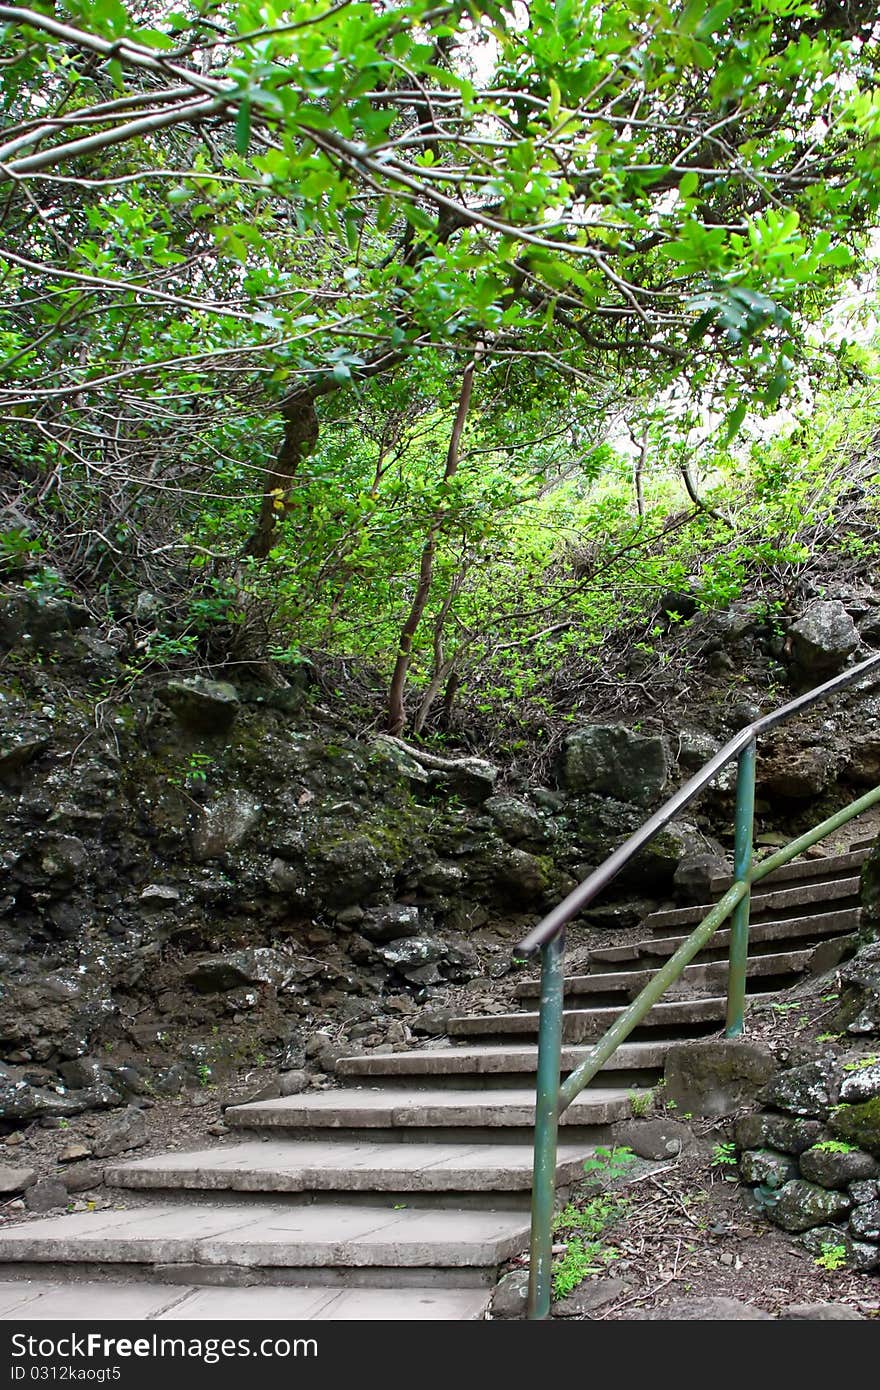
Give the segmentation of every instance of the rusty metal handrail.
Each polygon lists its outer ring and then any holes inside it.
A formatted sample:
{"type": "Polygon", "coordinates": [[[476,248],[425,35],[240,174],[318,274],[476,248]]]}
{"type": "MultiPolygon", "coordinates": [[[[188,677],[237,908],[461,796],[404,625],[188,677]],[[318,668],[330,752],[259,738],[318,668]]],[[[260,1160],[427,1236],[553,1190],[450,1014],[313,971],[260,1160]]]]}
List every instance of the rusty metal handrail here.
{"type": "Polygon", "coordinates": [[[758,864],[752,865],[757,736],[835,692],[856,683],[864,674],[880,668],[880,653],[746,726],[614,853],[536,926],[515,951],[517,957],[530,955],[540,948],[542,961],[537,1060],[530,1272],[528,1317],[540,1319],[549,1317],[552,1275],[552,1225],[555,1202],[557,1133],[560,1116],[726,919],[731,916],[726,1037],[737,1037],[743,1029],[751,885],[880,801],[880,786],[758,864]],[[564,928],[668,822],[689,804],[734,757],[738,759],[733,883],[723,897],[562,1084],[560,1078],[564,1004],[564,928]]]}

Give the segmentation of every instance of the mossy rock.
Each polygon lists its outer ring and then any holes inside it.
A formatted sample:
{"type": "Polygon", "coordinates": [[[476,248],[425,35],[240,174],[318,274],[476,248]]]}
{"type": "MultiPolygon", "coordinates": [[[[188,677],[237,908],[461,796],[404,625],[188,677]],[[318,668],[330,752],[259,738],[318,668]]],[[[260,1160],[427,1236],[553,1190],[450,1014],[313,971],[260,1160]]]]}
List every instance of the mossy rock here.
{"type": "Polygon", "coordinates": [[[880,1096],[876,1096],[860,1104],[846,1104],[836,1107],[830,1116],[829,1125],[835,1134],[876,1156],[880,1156],[880,1096]]]}

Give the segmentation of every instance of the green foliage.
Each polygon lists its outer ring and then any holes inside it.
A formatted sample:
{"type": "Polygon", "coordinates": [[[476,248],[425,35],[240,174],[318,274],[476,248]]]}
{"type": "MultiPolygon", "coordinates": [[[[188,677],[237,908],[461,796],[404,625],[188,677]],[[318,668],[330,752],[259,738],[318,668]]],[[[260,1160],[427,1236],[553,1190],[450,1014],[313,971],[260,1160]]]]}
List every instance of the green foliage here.
{"type": "Polygon", "coordinates": [[[843,1243],[838,1244],[827,1242],[822,1242],[820,1253],[816,1258],[814,1262],[817,1266],[829,1272],[835,1272],[845,1266],[847,1256],[846,1247],[843,1243]]]}
{"type": "Polygon", "coordinates": [[[554,1218],[553,1232],[565,1241],[565,1252],[553,1265],[553,1293],[556,1298],[563,1298],[587,1277],[600,1272],[619,1256],[619,1251],[612,1245],[607,1244],[600,1238],[606,1229],[624,1216],[629,1207],[625,1198],[604,1193],[582,1204],[571,1202],[554,1218]]]}
{"type": "Polygon", "coordinates": [[[831,1153],[844,1154],[857,1151],[857,1146],[844,1141],[832,1140],[825,1140],[817,1143],[813,1146],[814,1150],[831,1153]]]}
{"type": "Polygon", "coordinates": [[[605,1146],[597,1146],[591,1156],[584,1160],[583,1169],[586,1177],[603,1179],[609,1186],[625,1177],[636,1161],[636,1156],[628,1146],[616,1146],[609,1148],[605,1146]]]}
{"type": "Polygon", "coordinates": [[[731,1142],[719,1142],[714,1145],[710,1160],[711,1166],[722,1168],[735,1167],[737,1163],[736,1148],[735,1144],[731,1142]]]}

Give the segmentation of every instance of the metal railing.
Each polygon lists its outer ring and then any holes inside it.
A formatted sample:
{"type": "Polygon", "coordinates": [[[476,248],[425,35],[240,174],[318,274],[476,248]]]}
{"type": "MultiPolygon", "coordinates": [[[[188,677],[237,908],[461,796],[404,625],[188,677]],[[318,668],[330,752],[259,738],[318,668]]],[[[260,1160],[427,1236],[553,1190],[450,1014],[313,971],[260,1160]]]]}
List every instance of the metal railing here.
{"type": "Polygon", "coordinates": [[[552,1231],[556,1191],[557,1134],[559,1118],[728,917],[732,917],[725,1036],[736,1037],[743,1031],[751,886],[880,801],[879,786],[772,855],[752,865],[757,737],[798,713],[880,668],[880,653],[743,728],[592,874],[582,882],[527,935],[514,952],[517,958],[541,952],[541,982],[539,1012],[528,1318],[541,1319],[549,1317],[552,1279],[552,1231]],[[708,786],[717,773],[736,757],[737,768],[733,883],[730,888],[567,1078],[560,1081],[564,1004],[564,931],[566,924],[596,898],[623,867],[708,786]]]}

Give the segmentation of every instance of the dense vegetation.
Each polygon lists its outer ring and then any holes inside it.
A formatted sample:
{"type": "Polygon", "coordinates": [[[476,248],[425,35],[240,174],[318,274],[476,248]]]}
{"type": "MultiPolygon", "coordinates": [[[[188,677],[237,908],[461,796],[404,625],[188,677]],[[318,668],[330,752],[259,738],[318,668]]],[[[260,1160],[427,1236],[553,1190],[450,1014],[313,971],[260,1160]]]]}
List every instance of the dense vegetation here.
{"type": "Polygon", "coordinates": [[[868,270],[880,192],[876,7],[833,0],[567,0],[251,3],[72,0],[29,8],[0,4],[0,388],[3,563],[10,579],[83,599],[100,619],[129,628],[131,680],[167,664],[273,678],[311,660],[327,693],[342,692],[395,732],[434,733],[456,719],[504,721],[515,744],[598,679],[625,676],[624,655],[654,647],[693,604],[728,603],[747,584],[770,605],[829,546],[844,564],[873,555],[877,361],[833,312],[846,292],[870,309],[868,270]]]}

